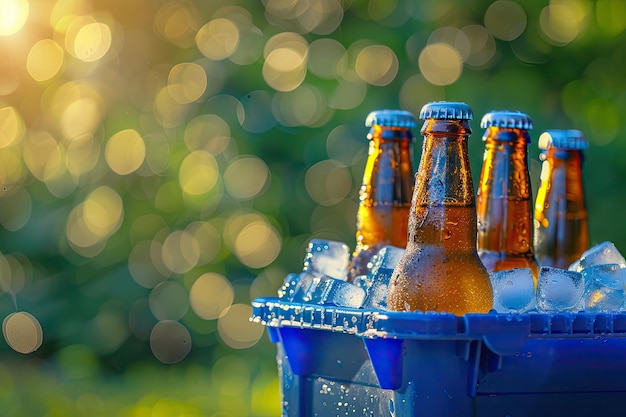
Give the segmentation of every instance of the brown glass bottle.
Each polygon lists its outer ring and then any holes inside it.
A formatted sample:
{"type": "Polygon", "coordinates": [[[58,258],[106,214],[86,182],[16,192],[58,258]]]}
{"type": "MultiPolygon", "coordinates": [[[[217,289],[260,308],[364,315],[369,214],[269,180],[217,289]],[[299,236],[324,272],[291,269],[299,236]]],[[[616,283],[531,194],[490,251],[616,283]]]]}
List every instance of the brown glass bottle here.
{"type": "Polygon", "coordinates": [[[476,199],[478,226],[477,242],[478,246],[478,255],[488,271],[492,272],[516,268],[530,268],[536,284],[539,271],[538,264],[533,252],[533,233],[531,184],[528,168],[528,146],[531,142],[528,130],[532,129],[532,122],[529,116],[521,112],[501,111],[493,111],[485,115],[481,121],[481,127],[486,129],[483,138],[485,142],[485,150],[476,199]]]}
{"type": "Polygon", "coordinates": [[[386,244],[402,248],[406,247],[408,215],[414,183],[413,162],[413,146],[414,138],[410,130],[416,126],[415,118],[410,112],[401,110],[379,110],[370,113],[366,119],[366,125],[370,130],[367,136],[369,140],[369,151],[359,195],[360,199],[357,216],[356,246],[352,258],[348,280],[352,280],[357,276],[369,273],[368,263],[373,255],[386,244]]]}
{"type": "Polygon", "coordinates": [[[393,273],[388,291],[387,304],[390,311],[432,311],[445,312],[461,315],[468,313],[486,313],[492,308],[493,298],[488,273],[477,255],[477,229],[476,210],[468,151],[467,137],[472,133],[469,122],[472,118],[471,108],[464,103],[434,102],[426,105],[421,109],[420,118],[425,120],[421,132],[424,137],[423,150],[417,173],[409,218],[409,233],[406,250],[393,273]]]}
{"type": "Polygon", "coordinates": [[[541,181],[535,202],[534,221],[534,244],[536,257],[541,266],[550,266],[566,269],[588,248],[588,220],[582,174],[583,150],[588,148],[588,143],[581,132],[577,130],[548,130],[541,135],[538,142],[539,148],[543,150],[540,156],[543,161],[541,173],[541,181]]]}

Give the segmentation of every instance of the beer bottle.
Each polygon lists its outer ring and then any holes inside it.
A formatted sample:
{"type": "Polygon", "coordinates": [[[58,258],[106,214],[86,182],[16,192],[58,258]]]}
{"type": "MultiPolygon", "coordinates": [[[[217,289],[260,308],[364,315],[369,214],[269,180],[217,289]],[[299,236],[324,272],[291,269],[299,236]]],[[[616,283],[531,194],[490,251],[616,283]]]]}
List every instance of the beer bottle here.
{"type": "Polygon", "coordinates": [[[416,177],[408,223],[409,232],[406,250],[393,272],[388,291],[387,304],[390,311],[435,311],[452,313],[458,315],[475,312],[486,313],[493,307],[492,290],[488,273],[477,255],[477,220],[472,178],[468,154],[468,138],[471,133],[469,122],[473,117],[471,109],[466,103],[444,102],[431,102],[421,109],[420,118],[425,120],[421,132],[424,137],[422,154],[416,177]]]}
{"type": "Polygon", "coordinates": [[[348,280],[352,281],[356,276],[367,274],[370,258],[385,245],[390,245],[403,248],[406,246],[408,216],[414,183],[413,164],[413,146],[414,138],[410,130],[416,126],[415,118],[410,112],[401,110],[378,110],[372,112],[367,116],[365,124],[370,130],[367,136],[369,140],[369,151],[359,195],[360,201],[357,216],[356,247],[352,257],[348,280]]]}
{"type": "Polygon", "coordinates": [[[493,111],[486,114],[481,121],[481,128],[486,128],[483,138],[485,145],[483,162],[476,199],[478,224],[478,255],[489,272],[518,268],[530,268],[536,284],[539,268],[532,248],[533,216],[530,178],[528,167],[528,146],[531,141],[528,131],[533,128],[531,118],[524,113],[507,111],[493,111]]]}
{"type": "Polygon", "coordinates": [[[548,130],[539,137],[538,145],[542,152],[539,156],[542,160],[541,181],[535,202],[534,239],[535,254],[540,265],[567,269],[588,247],[588,222],[582,174],[583,152],[589,145],[581,131],[575,130],[548,130]]]}

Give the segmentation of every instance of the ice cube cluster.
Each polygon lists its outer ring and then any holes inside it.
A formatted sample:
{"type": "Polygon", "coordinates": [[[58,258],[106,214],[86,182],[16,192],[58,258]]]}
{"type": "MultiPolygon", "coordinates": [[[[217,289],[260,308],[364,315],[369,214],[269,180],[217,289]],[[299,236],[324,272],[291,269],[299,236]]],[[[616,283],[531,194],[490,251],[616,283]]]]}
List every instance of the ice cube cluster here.
{"type": "Polygon", "coordinates": [[[494,295],[494,309],[498,312],[522,313],[531,311],[546,312],[575,312],[582,311],[593,313],[619,311],[626,311],[625,296],[625,276],[626,260],[612,242],[603,242],[587,250],[567,270],[544,266],[540,270],[535,291],[530,270],[525,268],[496,272],[490,274],[494,295]]]}
{"type": "Polygon", "coordinates": [[[287,301],[358,308],[386,309],[386,291],[393,271],[404,250],[393,246],[384,246],[374,255],[368,265],[369,273],[355,278],[353,282],[347,282],[350,257],[350,252],[348,246],[342,242],[314,239],[309,242],[302,272],[288,274],[278,292],[279,298],[287,301]]]}
{"type": "MultiPolygon", "coordinates": [[[[626,311],[625,293],[626,281],[626,260],[612,242],[603,242],[589,249],[566,270],[545,266],[541,268],[536,285],[530,269],[521,268],[490,273],[494,299],[494,310],[500,313],[555,312],[599,312],[626,311]]],[[[314,239],[309,242],[302,272],[288,274],[278,292],[279,297],[285,301],[356,308],[385,310],[388,286],[394,269],[403,254],[405,249],[392,246],[384,246],[372,257],[368,265],[368,273],[357,277],[351,282],[347,281],[350,259],[350,249],[344,242],[314,239]]]]}

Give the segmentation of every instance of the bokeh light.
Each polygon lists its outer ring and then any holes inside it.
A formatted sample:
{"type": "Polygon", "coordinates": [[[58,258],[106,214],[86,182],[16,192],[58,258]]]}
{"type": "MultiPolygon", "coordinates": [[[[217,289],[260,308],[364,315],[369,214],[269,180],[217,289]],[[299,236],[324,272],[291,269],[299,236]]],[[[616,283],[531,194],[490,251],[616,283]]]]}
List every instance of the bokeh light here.
{"type": "Polygon", "coordinates": [[[6,229],[10,231],[17,231],[24,227],[27,224],[31,217],[33,205],[32,199],[30,194],[25,188],[20,188],[12,193],[1,198],[0,199],[0,224],[6,229]]]}
{"type": "Polygon", "coordinates": [[[29,2],[26,0],[2,0],[0,3],[0,36],[7,36],[12,35],[21,30],[28,18],[29,14],[29,2]]]}
{"type": "Polygon", "coordinates": [[[435,85],[448,85],[453,83],[458,80],[461,75],[463,68],[463,61],[461,56],[457,50],[452,46],[446,43],[434,43],[426,46],[419,55],[419,67],[422,74],[429,82],[435,85]]]}
{"type": "Polygon", "coordinates": [[[241,263],[251,268],[262,268],[268,265],[275,260],[281,250],[282,240],[279,233],[266,217],[255,213],[235,213],[229,217],[225,225],[223,234],[225,242],[228,247],[241,263]]]}
{"type": "Polygon", "coordinates": [[[314,41],[310,44],[309,53],[308,69],[314,74],[319,77],[327,79],[336,79],[341,72],[341,64],[345,59],[346,49],[339,41],[329,38],[322,38],[314,41]]]}
{"type": "Polygon", "coordinates": [[[20,353],[27,354],[34,352],[41,346],[43,339],[43,332],[40,323],[32,314],[25,312],[16,312],[5,317],[2,326],[3,335],[7,343],[11,348],[20,353]]]}
{"type": "Polygon", "coordinates": [[[517,2],[510,0],[499,0],[492,3],[487,10],[484,18],[485,26],[496,38],[507,41],[511,41],[517,38],[523,33],[526,28],[527,23],[527,19],[525,11],[517,2]]]}
{"type": "Polygon", "coordinates": [[[176,321],[170,320],[162,320],[155,325],[150,335],[150,346],[155,357],[164,364],[173,364],[181,361],[190,353],[192,343],[190,334],[184,326],[176,321]]]}
{"type": "Polygon", "coordinates": [[[283,33],[274,36],[268,40],[265,47],[264,54],[265,60],[262,71],[264,79],[268,85],[278,91],[291,91],[298,87],[304,80],[306,75],[308,51],[308,42],[301,36],[295,33],[283,33]]]}
{"type": "Polygon", "coordinates": [[[205,92],[207,85],[207,78],[205,70],[199,65],[194,63],[184,63],[174,66],[171,70],[168,79],[168,90],[174,101],[180,104],[186,104],[198,100],[205,92]]]}
{"type": "Polygon", "coordinates": [[[193,234],[183,230],[176,230],[169,234],[164,241],[162,245],[162,255],[165,266],[174,273],[182,274],[189,271],[198,264],[200,257],[201,247],[193,234]]]}
{"type": "Polygon", "coordinates": [[[274,116],[282,125],[289,126],[315,126],[319,120],[323,119],[325,107],[325,98],[317,89],[308,85],[302,85],[292,91],[287,93],[277,93],[274,98],[272,109],[274,116]]]}
{"type": "Polygon", "coordinates": [[[20,115],[14,107],[4,107],[0,109],[0,148],[4,148],[19,143],[24,135],[25,129],[24,123],[20,115]]]}
{"type": "Polygon", "coordinates": [[[155,106],[155,112],[159,123],[165,128],[175,128],[182,124],[189,111],[189,107],[176,101],[170,93],[169,89],[166,85],[158,91],[154,104],[155,106]]]}
{"type": "Polygon", "coordinates": [[[0,192],[3,193],[13,192],[16,190],[16,186],[23,181],[26,174],[26,171],[22,162],[22,154],[21,147],[17,146],[9,146],[11,147],[0,148],[0,192]]]}
{"type": "Polygon", "coordinates": [[[63,65],[64,57],[64,52],[61,46],[51,39],[44,39],[35,43],[30,50],[27,59],[27,69],[32,78],[39,82],[43,82],[51,79],[57,75],[63,65]]]}
{"type": "Polygon", "coordinates": [[[252,312],[251,306],[246,304],[233,304],[218,320],[218,331],[221,338],[228,346],[234,349],[244,349],[252,346],[257,343],[264,331],[263,327],[256,323],[251,322],[249,318],[252,312]]]}
{"type": "Polygon", "coordinates": [[[111,46],[112,36],[110,28],[105,23],[93,22],[84,25],[78,30],[73,41],[73,46],[70,50],[76,57],[85,62],[92,62],[100,60],[109,50],[111,46]]]}
{"type": "Polygon", "coordinates": [[[262,268],[274,261],[280,252],[281,242],[280,236],[277,232],[270,224],[265,221],[260,220],[249,223],[241,229],[234,242],[233,252],[242,263],[252,268],[262,268]]]}
{"type": "Polygon", "coordinates": [[[396,55],[389,47],[382,45],[372,45],[364,48],[360,51],[357,57],[355,67],[356,71],[363,80],[372,85],[383,86],[387,85],[393,81],[398,71],[398,61],[396,55]]]}
{"type": "Polygon", "coordinates": [[[494,38],[490,32],[483,26],[479,25],[468,25],[461,28],[461,32],[465,35],[470,44],[470,49],[469,54],[465,59],[466,64],[476,67],[486,66],[495,55],[496,51],[496,46],[494,38]]]}
{"type": "Polygon", "coordinates": [[[305,179],[306,189],[313,200],[319,204],[331,206],[346,198],[352,187],[352,179],[347,169],[341,166],[332,160],[326,160],[317,163],[307,170],[305,179]]]}
{"type": "Polygon", "coordinates": [[[137,170],[144,161],[146,154],[146,147],[144,141],[137,131],[131,129],[127,129],[116,133],[110,137],[106,144],[105,151],[105,158],[110,168],[116,173],[120,175],[127,175],[137,170]]]}
{"type": "Polygon", "coordinates": [[[197,116],[190,120],[185,129],[184,134],[184,140],[187,147],[190,151],[201,150],[205,150],[213,155],[217,155],[224,151],[230,141],[230,126],[220,117],[213,114],[206,114],[197,116]]]}
{"type": "Polygon", "coordinates": [[[334,128],[328,135],[326,139],[326,151],[333,162],[338,165],[342,165],[348,167],[353,165],[358,161],[365,157],[367,151],[364,146],[366,140],[362,135],[358,135],[346,125],[341,125],[334,128]]]}
{"type": "Polygon", "coordinates": [[[119,229],[123,218],[123,206],[122,199],[116,191],[107,186],[101,186],[91,192],[83,202],[75,206],[67,219],[66,228],[66,237],[74,249],[85,256],[90,257],[97,255],[102,249],[108,238],[119,229]]]}
{"type": "Polygon", "coordinates": [[[217,18],[209,22],[202,26],[196,35],[195,40],[199,50],[209,59],[220,60],[227,58],[235,52],[239,43],[239,29],[231,20],[224,18],[217,18]]]}
{"type": "Polygon", "coordinates": [[[23,290],[26,283],[26,275],[23,267],[20,261],[11,255],[0,254],[0,290],[5,293],[10,294],[14,296],[23,290]]]}
{"type": "Polygon", "coordinates": [[[162,245],[157,242],[144,240],[136,244],[129,255],[128,260],[128,264],[129,270],[134,280],[140,285],[146,288],[153,288],[169,276],[171,272],[163,272],[166,268],[161,259],[161,251],[162,245]],[[154,260],[158,261],[155,264],[154,260]],[[152,254],[158,254],[155,256],[152,254]]]}
{"type": "Polygon", "coordinates": [[[353,109],[362,104],[366,97],[367,91],[367,84],[353,71],[344,71],[338,85],[328,99],[328,105],[333,108],[344,110],[353,109]]]}
{"type": "Polygon", "coordinates": [[[564,45],[574,40],[584,28],[588,18],[589,6],[582,2],[578,1],[552,0],[549,5],[542,9],[540,17],[540,25],[543,32],[549,40],[557,45],[564,45]]]}
{"type": "Polygon", "coordinates": [[[230,195],[239,200],[249,200],[259,195],[264,189],[269,180],[269,170],[264,161],[259,158],[252,156],[242,156],[230,162],[224,173],[224,182],[226,190],[230,195]]]}
{"type": "Polygon", "coordinates": [[[192,2],[169,1],[161,6],[157,12],[154,21],[154,26],[156,30],[163,38],[176,45],[182,48],[188,48],[194,43],[194,36],[199,26],[198,17],[198,11],[192,2]]]}
{"type": "Polygon", "coordinates": [[[59,128],[60,132],[64,138],[69,140],[86,136],[91,135],[97,130],[104,116],[104,110],[105,104],[99,91],[91,84],[71,81],[64,84],[54,91],[50,98],[50,108],[53,116],[58,117],[59,128]]]}
{"type": "Polygon", "coordinates": [[[216,161],[212,154],[205,151],[198,150],[192,152],[187,155],[181,164],[179,172],[179,180],[182,190],[186,193],[193,195],[199,195],[207,193],[213,189],[217,182],[219,177],[219,169],[216,161]]]}
{"type": "Polygon", "coordinates": [[[186,225],[185,232],[193,236],[194,241],[198,243],[199,251],[197,265],[201,266],[212,262],[219,255],[221,248],[221,238],[220,233],[214,225],[208,222],[202,221],[196,221],[186,225]]]}
{"type": "Polygon", "coordinates": [[[217,319],[226,312],[226,309],[230,307],[234,299],[234,291],[232,285],[224,276],[214,273],[205,273],[196,279],[189,292],[190,305],[194,312],[201,318],[206,320],[217,319]]]}
{"type": "Polygon", "coordinates": [[[447,43],[456,49],[464,61],[468,58],[471,53],[471,45],[470,40],[466,34],[466,32],[458,28],[450,26],[444,26],[446,27],[441,27],[433,31],[428,38],[428,44],[443,43],[447,43]]]}
{"type": "Polygon", "coordinates": [[[150,292],[149,301],[150,308],[155,318],[159,320],[170,320],[177,321],[183,317],[189,307],[188,294],[184,287],[175,281],[169,280],[159,284],[150,292]]]}

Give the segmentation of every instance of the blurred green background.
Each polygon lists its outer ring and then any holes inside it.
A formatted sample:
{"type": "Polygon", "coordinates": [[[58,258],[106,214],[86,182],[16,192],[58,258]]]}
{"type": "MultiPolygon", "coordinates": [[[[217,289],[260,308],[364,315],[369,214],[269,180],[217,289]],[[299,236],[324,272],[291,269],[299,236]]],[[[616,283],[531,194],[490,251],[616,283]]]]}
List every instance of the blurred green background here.
{"type": "MultiPolygon", "coordinates": [[[[344,241],[353,248],[358,193],[367,150],[365,117],[372,109],[401,108],[417,114],[422,105],[433,100],[465,101],[475,110],[470,155],[475,182],[483,159],[479,117],[493,109],[521,110],[534,118],[529,164],[535,191],[538,186],[540,164],[535,140],[544,129],[575,128],[583,131],[592,145],[586,153],[585,175],[592,244],[608,240],[626,249],[626,222],[619,217],[624,211],[626,88],[626,2],[619,0],[490,1],[438,0],[265,0],[261,1],[109,0],[0,0],[0,316],[24,310],[33,316],[43,329],[43,343],[33,354],[16,352],[27,348],[4,328],[6,343],[0,343],[0,408],[3,416],[278,416],[281,408],[274,349],[260,325],[249,322],[251,299],[273,295],[287,273],[301,270],[306,242],[315,237],[344,241]]],[[[415,146],[417,166],[422,141],[415,146]]]]}

